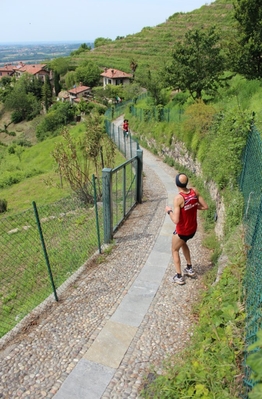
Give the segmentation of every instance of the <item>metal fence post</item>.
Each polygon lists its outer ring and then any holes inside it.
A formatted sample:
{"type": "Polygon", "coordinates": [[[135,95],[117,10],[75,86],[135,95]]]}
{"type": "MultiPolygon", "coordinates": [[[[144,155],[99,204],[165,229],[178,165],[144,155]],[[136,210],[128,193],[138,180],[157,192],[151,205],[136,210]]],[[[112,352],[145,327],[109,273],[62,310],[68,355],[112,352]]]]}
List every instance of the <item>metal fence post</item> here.
{"type": "Polygon", "coordinates": [[[96,183],[95,179],[96,179],[95,175],[93,173],[92,178],[93,185],[94,197],[95,214],[96,216],[96,227],[98,243],[98,248],[100,255],[101,253],[101,245],[100,234],[99,217],[98,211],[97,198],[96,187],[96,183]]]}
{"type": "Polygon", "coordinates": [[[44,254],[45,259],[47,266],[50,279],[56,301],[58,301],[58,298],[56,290],[51,269],[48,255],[45,244],[44,237],[42,231],[41,225],[39,217],[38,212],[35,201],[32,202],[33,206],[37,224],[38,229],[42,246],[44,254]]]}
{"type": "Polygon", "coordinates": [[[104,236],[104,241],[107,245],[111,240],[113,236],[113,222],[112,199],[112,169],[110,168],[104,168],[102,171],[102,186],[103,208],[103,214],[104,236]]]}
{"type": "Polygon", "coordinates": [[[143,189],[143,152],[141,149],[137,149],[137,189],[137,201],[138,203],[142,203],[143,189]]]}

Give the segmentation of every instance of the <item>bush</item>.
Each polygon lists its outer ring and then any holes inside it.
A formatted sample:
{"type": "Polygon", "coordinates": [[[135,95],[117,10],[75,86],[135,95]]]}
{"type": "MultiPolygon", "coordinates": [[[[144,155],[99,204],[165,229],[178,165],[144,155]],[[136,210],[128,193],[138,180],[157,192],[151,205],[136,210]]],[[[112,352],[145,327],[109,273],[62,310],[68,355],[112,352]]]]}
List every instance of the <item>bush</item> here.
{"type": "Polygon", "coordinates": [[[8,154],[13,155],[11,154],[15,154],[15,149],[16,145],[15,144],[11,144],[8,148],[8,154]]]}
{"type": "Polygon", "coordinates": [[[13,112],[12,112],[11,116],[11,120],[14,124],[21,123],[19,122],[23,121],[23,115],[21,111],[15,111],[13,112]]]}
{"type": "Polygon", "coordinates": [[[4,199],[0,199],[0,213],[3,213],[7,211],[7,201],[4,199]]]}
{"type": "Polygon", "coordinates": [[[32,145],[32,143],[28,140],[24,138],[19,138],[21,139],[16,140],[16,144],[22,147],[31,147],[32,145]]]}

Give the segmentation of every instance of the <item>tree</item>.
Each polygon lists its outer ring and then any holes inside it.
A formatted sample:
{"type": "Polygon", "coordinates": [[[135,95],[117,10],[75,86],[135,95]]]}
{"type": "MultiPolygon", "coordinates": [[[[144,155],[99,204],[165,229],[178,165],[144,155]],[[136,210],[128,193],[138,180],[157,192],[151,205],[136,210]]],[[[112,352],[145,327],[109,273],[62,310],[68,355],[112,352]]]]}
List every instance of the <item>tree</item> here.
{"type": "Polygon", "coordinates": [[[70,56],[73,56],[78,55],[86,51],[90,51],[91,50],[91,46],[89,46],[85,43],[84,43],[80,45],[80,47],[76,50],[75,51],[71,52],[70,56]]]}
{"type": "Polygon", "coordinates": [[[233,67],[235,71],[243,75],[248,79],[258,79],[262,77],[262,4],[262,0],[237,0],[234,4],[234,15],[238,25],[238,45],[233,53],[232,60],[233,67]]]}
{"type": "MultiPolygon", "coordinates": [[[[59,170],[61,174],[69,183],[72,190],[77,193],[80,199],[86,203],[93,203],[93,189],[91,184],[92,180],[91,174],[95,167],[96,177],[100,177],[100,171],[106,164],[111,167],[113,166],[115,154],[115,145],[109,138],[105,132],[103,118],[99,115],[95,113],[87,117],[86,124],[86,132],[83,138],[78,142],[72,137],[67,129],[62,132],[63,141],[58,144],[52,154],[59,167],[59,170]]],[[[97,194],[101,197],[101,191],[97,194]]]]}
{"type": "Polygon", "coordinates": [[[2,76],[2,78],[0,80],[0,86],[5,88],[11,85],[12,78],[9,76],[2,76]]]}
{"type": "Polygon", "coordinates": [[[112,42],[112,39],[108,38],[107,38],[100,37],[96,38],[94,42],[94,46],[95,48],[101,46],[108,44],[112,42]]]}
{"type": "Polygon", "coordinates": [[[36,130],[36,136],[39,141],[42,141],[48,137],[57,135],[60,128],[70,122],[73,121],[75,113],[75,107],[71,103],[67,102],[55,102],[51,108],[50,108],[42,121],[37,125],[36,130]]]}
{"type": "Polygon", "coordinates": [[[76,73],[74,71],[71,71],[67,72],[67,73],[64,78],[65,80],[65,82],[67,89],[71,89],[77,82],[76,73]]]}
{"type": "Polygon", "coordinates": [[[60,76],[58,72],[56,71],[54,71],[54,85],[55,95],[58,96],[58,95],[61,90],[60,80],[60,76]]]}
{"type": "Polygon", "coordinates": [[[137,83],[133,82],[135,83],[133,83],[126,85],[123,86],[123,91],[122,89],[123,95],[122,93],[124,100],[132,100],[136,101],[138,97],[142,92],[142,90],[141,86],[137,83]]]}
{"type": "Polygon", "coordinates": [[[0,102],[1,100],[4,104],[5,102],[5,100],[8,95],[9,94],[10,94],[13,89],[12,80],[12,78],[8,76],[3,76],[0,80],[0,102]]]}
{"type": "Polygon", "coordinates": [[[45,109],[47,112],[52,103],[52,89],[50,81],[48,75],[47,77],[46,75],[44,84],[42,88],[42,98],[45,108],[45,109]]]}
{"type": "Polygon", "coordinates": [[[146,88],[152,97],[155,105],[163,104],[164,100],[163,96],[162,95],[162,90],[164,87],[163,79],[162,78],[162,74],[157,72],[153,71],[148,67],[149,68],[144,68],[138,71],[136,75],[136,82],[138,82],[141,87],[146,88]]]}
{"type": "Polygon", "coordinates": [[[137,70],[138,65],[136,61],[134,60],[136,59],[132,59],[130,62],[130,67],[133,73],[133,77],[134,79],[136,68],[137,70]]]}
{"type": "Polygon", "coordinates": [[[29,74],[25,74],[22,78],[22,80],[25,86],[26,94],[31,93],[39,100],[41,100],[42,96],[42,93],[43,81],[35,76],[33,76],[29,74]]]}
{"type": "Polygon", "coordinates": [[[92,87],[97,85],[100,81],[101,77],[101,71],[100,69],[95,62],[91,61],[86,61],[78,67],[75,71],[75,75],[77,82],[82,82],[82,84],[88,86],[92,87]]]}
{"type": "Polygon", "coordinates": [[[76,107],[77,108],[77,112],[80,114],[82,113],[86,113],[88,110],[88,103],[81,97],[79,102],[76,107]]]}
{"type": "Polygon", "coordinates": [[[61,58],[56,58],[52,60],[49,64],[49,68],[54,71],[56,71],[59,75],[63,75],[67,73],[71,68],[71,61],[69,57],[59,57],[61,58]]]}
{"type": "Polygon", "coordinates": [[[20,116],[20,120],[30,120],[40,113],[41,107],[40,101],[38,101],[36,97],[30,92],[26,93],[26,87],[25,83],[21,77],[20,79],[16,84],[11,92],[7,96],[5,100],[5,107],[9,110],[15,111],[16,115],[16,120],[18,120],[18,113],[20,116]]]}
{"type": "Polygon", "coordinates": [[[176,44],[173,54],[173,59],[171,64],[165,66],[165,76],[166,84],[177,90],[185,91],[188,90],[191,96],[195,99],[201,99],[204,91],[209,95],[214,93],[222,82],[221,77],[224,71],[225,59],[221,52],[219,44],[219,36],[214,27],[212,27],[207,30],[201,29],[192,30],[187,32],[183,41],[176,44]]]}

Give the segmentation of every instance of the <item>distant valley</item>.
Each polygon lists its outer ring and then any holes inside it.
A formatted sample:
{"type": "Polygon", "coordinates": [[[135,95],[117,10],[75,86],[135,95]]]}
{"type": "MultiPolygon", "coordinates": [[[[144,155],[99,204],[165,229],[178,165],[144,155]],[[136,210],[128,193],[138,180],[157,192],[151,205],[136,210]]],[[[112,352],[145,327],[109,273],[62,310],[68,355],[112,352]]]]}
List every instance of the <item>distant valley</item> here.
{"type": "Polygon", "coordinates": [[[15,65],[21,61],[28,64],[35,64],[42,63],[55,58],[60,57],[64,57],[69,56],[71,52],[79,48],[82,43],[85,43],[89,46],[93,47],[94,43],[90,42],[81,41],[77,42],[54,43],[56,42],[49,43],[13,44],[0,44],[0,66],[3,66],[7,64],[11,64],[15,65]]]}

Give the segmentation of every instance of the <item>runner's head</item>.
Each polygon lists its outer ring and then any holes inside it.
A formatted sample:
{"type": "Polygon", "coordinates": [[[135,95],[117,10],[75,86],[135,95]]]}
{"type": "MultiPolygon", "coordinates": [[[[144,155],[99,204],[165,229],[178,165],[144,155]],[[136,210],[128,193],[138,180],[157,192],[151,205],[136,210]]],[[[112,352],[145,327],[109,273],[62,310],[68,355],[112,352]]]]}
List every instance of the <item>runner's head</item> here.
{"type": "Polygon", "coordinates": [[[188,181],[188,177],[183,173],[181,173],[176,176],[176,183],[177,187],[184,188],[186,188],[188,181]]]}

